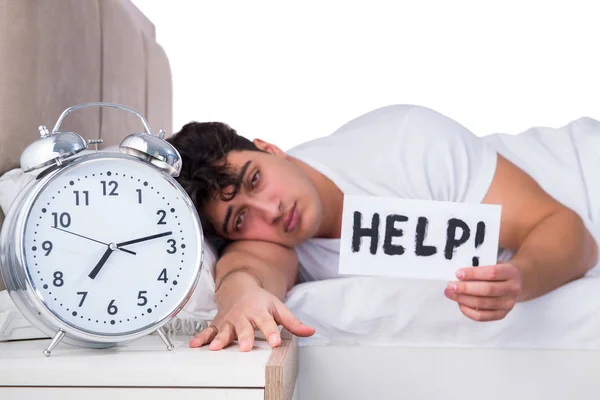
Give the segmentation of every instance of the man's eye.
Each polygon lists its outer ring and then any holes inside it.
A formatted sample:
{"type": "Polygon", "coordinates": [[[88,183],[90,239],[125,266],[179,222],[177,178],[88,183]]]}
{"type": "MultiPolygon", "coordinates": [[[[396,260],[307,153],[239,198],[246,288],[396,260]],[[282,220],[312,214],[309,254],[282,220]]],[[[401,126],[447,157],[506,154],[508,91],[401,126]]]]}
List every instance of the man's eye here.
{"type": "Polygon", "coordinates": [[[260,179],[260,171],[257,171],[253,176],[251,181],[252,187],[255,187],[258,182],[260,179]]]}
{"type": "Polygon", "coordinates": [[[235,222],[235,231],[239,231],[243,223],[243,218],[244,220],[245,213],[241,213],[237,218],[235,222]]]}

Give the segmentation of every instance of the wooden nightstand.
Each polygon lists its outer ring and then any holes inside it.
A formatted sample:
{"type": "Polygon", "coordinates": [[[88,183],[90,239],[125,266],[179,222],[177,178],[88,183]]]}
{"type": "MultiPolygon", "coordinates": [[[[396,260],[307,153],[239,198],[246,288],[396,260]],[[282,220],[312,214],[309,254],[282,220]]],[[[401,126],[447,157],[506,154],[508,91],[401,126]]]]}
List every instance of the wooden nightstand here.
{"type": "Polygon", "coordinates": [[[8,342],[0,343],[0,399],[53,399],[109,399],[114,400],[143,398],[147,400],[175,399],[179,400],[203,398],[236,400],[241,399],[293,399],[294,395],[298,364],[297,339],[287,331],[282,330],[282,346],[273,351],[263,339],[257,339],[253,351],[242,353],[236,345],[217,352],[212,352],[206,347],[191,350],[188,346],[189,337],[171,337],[176,349],[168,351],[158,336],[152,335],[121,348],[104,350],[82,349],[63,344],[54,349],[51,357],[44,357],[42,353],[49,343],[50,339],[8,342]]]}

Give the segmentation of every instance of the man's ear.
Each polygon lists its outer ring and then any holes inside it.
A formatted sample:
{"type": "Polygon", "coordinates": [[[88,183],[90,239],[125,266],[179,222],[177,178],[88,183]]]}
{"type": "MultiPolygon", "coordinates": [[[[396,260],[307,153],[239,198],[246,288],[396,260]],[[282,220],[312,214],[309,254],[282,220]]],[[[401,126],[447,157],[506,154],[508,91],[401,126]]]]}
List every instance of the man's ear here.
{"type": "Polygon", "coordinates": [[[253,139],[253,144],[259,148],[259,149],[267,152],[273,155],[274,155],[285,158],[287,157],[286,153],[277,146],[271,143],[264,141],[260,139],[253,139]]]}

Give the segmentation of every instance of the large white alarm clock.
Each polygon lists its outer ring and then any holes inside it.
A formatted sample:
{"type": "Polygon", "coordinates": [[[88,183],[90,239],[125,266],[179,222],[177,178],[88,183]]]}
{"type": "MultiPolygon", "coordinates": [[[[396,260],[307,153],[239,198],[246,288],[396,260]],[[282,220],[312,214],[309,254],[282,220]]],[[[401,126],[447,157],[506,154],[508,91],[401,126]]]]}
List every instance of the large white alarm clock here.
{"type": "Polygon", "coordinates": [[[88,103],[65,109],[52,132],[41,126],[41,138],[26,148],[21,157],[21,167],[25,172],[41,168],[40,173],[16,198],[6,216],[0,237],[0,271],[6,287],[17,307],[32,324],[54,339],[44,353],[47,357],[60,341],[76,346],[98,348],[112,347],[129,342],[156,331],[170,350],[173,346],[161,328],[183,308],[195,288],[202,265],[203,247],[203,233],[197,212],[185,191],[175,180],[181,170],[181,159],[176,149],[163,139],[164,133],[153,135],[144,117],[135,110],[125,106],[111,103],[88,103]],[[57,131],[68,112],[87,107],[112,107],[131,112],[139,116],[147,132],[128,135],[119,146],[120,152],[93,152],[79,156],[89,143],[76,133],[57,131]]]}

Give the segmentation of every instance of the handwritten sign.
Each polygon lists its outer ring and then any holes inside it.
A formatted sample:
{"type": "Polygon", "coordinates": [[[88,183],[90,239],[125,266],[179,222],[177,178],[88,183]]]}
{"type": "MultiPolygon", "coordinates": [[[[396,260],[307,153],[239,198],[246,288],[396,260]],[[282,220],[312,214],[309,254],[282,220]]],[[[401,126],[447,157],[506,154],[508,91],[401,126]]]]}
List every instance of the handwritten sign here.
{"type": "Polygon", "coordinates": [[[457,269],[470,266],[493,265],[497,263],[501,210],[501,205],[478,204],[347,195],[344,200],[340,252],[339,273],[351,275],[373,275],[415,278],[453,280],[457,269]]]}

